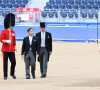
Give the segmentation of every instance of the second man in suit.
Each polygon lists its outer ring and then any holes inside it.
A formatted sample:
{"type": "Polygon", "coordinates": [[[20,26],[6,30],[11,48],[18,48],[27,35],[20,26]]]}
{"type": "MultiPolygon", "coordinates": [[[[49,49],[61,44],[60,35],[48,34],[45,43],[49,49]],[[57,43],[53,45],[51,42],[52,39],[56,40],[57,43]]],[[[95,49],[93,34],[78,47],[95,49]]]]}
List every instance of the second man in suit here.
{"type": "Polygon", "coordinates": [[[36,58],[37,44],[37,40],[35,36],[33,36],[34,32],[32,28],[29,28],[27,31],[29,35],[30,36],[25,37],[23,41],[22,49],[21,53],[22,57],[22,60],[23,58],[25,62],[26,74],[26,79],[30,79],[30,68],[29,68],[31,65],[31,72],[33,79],[37,78],[35,76],[35,68],[36,58]]]}
{"type": "Polygon", "coordinates": [[[37,44],[38,50],[37,48],[37,53],[39,57],[38,60],[40,63],[40,64],[41,78],[45,78],[47,75],[47,66],[49,59],[49,57],[52,53],[52,37],[51,33],[47,32],[46,31],[46,27],[44,22],[41,22],[40,25],[41,32],[37,33],[36,36],[38,40],[38,46],[37,44]]]}

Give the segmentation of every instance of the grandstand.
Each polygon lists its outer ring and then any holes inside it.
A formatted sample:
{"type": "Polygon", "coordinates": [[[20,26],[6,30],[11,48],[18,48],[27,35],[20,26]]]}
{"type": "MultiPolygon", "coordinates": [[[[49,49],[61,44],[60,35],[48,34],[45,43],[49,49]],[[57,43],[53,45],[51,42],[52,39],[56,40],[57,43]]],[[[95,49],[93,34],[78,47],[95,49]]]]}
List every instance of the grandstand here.
{"type": "Polygon", "coordinates": [[[99,13],[100,4],[100,0],[49,0],[49,2],[46,2],[46,6],[44,7],[44,11],[42,12],[42,16],[44,19],[44,21],[48,21],[46,22],[50,21],[50,19],[48,20],[48,18],[53,18],[53,21],[62,22],[74,22],[78,23],[76,22],[83,23],[88,23],[92,22],[95,23],[97,22],[97,18],[100,12],[99,13]]]}
{"type": "Polygon", "coordinates": [[[1,24],[0,32],[3,28],[3,21],[6,14],[10,12],[14,13],[16,16],[16,25],[15,29],[17,36],[18,41],[20,39],[22,40],[25,35],[27,35],[27,33],[23,35],[17,31],[17,28],[19,28],[20,32],[22,32],[31,26],[32,27],[35,29],[35,33],[39,31],[39,24],[41,21],[46,22],[47,28],[47,30],[53,34],[53,40],[74,41],[87,41],[85,42],[93,41],[97,40],[100,35],[97,34],[97,24],[98,26],[98,32],[99,32],[100,14],[100,0],[0,0],[0,26],[1,24]],[[62,35],[58,35],[61,31],[62,29],[62,35]],[[57,31],[58,33],[58,34],[56,33],[57,31]]]}
{"type": "MultiPolygon", "coordinates": [[[[81,23],[91,23],[89,22],[97,23],[97,17],[99,17],[100,13],[99,11],[100,7],[100,0],[41,0],[43,1],[39,0],[38,1],[36,0],[0,0],[0,15],[4,17],[7,13],[16,11],[17,8],[25,8],[23,7],[30,8],[38,8],[40,9],[40,13],[38,15],[41,21],[50,22],[71,22],[78,23],[76,22],[81,23]],[[38,6],[37,4],[38,2],[38,6]]],[[[32,15],[34,15],[33,12],[32,15]]],[[[17,13],[18,15],[18,12],[17,13]]]]}

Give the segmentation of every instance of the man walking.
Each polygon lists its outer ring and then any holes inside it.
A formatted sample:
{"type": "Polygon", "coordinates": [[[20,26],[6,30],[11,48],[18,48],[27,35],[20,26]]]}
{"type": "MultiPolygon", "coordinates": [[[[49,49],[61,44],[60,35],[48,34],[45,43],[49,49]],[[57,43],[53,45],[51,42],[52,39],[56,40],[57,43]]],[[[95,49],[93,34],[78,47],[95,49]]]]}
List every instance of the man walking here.
{"type": "Polygon", "coordinates": [[[23,41],[22,49],[21,53],[22,57],[22,60],[23,58],[25,62],[26,74],[26,79],[30,79],[30,65],[31,67],[31,72],[33,79],[37,78],[35,76],[35,67],[36,57],[37,45],[37,41],[35,36],[33,36],[34,32],[32,28],[29,28],[27,31],[29,35],[30,36],[25,37],[23,41]]]}
{"type": "Polygon", "coordinates": [[[38,45],[37,46],[38,48],[37,53],[39,57],[38,56],[38,60],[40,63],[40,68],[41,74],[41,78],[45,78],[47,75],[47,66],[49,59],[49,57],[52,53],[52,38],[51,33],[47,32],[46,33],[46,28],[44,27],[46,27],[44,22],[41,22],[40,25],[41,32],[37,33],[36,36],[38,40],[38,45]]]}
{"type": "Polygon", "coordinates": [[[15,31],[13,31],[13,29],[15,25],[15,15],[11,13],[7,14],[4,20],[4,25],[5,29],[3,30],[2,30],[0,38],[1,43],[3,43],[1,50],[3,54],[3,66],[4,76],[4,80],[7,80],[8,74],[8,57],[10,59],[11,65],[11,70],[10,74],[14,80],[15,78],[16,80],[15,72],[16,60],[15,56],[16,44],[16,40],[15,31]]]}

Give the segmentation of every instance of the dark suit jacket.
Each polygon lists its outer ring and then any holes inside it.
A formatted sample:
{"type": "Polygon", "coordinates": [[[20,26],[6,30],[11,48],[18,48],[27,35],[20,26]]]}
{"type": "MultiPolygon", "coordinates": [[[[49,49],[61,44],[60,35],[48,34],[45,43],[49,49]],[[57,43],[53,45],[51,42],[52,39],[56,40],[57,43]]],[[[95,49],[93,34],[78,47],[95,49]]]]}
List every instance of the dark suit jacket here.
{"type": "MultiPolygon", "coordinates": [[[[49,56],[49,52],[52,52],[52,37],[51,33],[47,32],[46,31],[45,39],[45,43],[46,49],[48,53],[48,56],[49,56]]],[[[40,32],[36,34],[37,40],[37,53],[39,54],[40,53],[41,43],[41,32],[40,32]]],[[[48,57],[48,61],[49,61],[49,57],[48,57]]]]}
{"type": "Polygon", "coordinates": [[[21,55],[24,55],[25,54],[26,56],[31,46],[33,54],[36,60],[36,56],[37,46],[37,41],[36,37],[33,36],[32,44],[30,45],[29,41],[30,43],[29,38],[29,36],[25,37],[23,41],[22,48],[21,55]]]}

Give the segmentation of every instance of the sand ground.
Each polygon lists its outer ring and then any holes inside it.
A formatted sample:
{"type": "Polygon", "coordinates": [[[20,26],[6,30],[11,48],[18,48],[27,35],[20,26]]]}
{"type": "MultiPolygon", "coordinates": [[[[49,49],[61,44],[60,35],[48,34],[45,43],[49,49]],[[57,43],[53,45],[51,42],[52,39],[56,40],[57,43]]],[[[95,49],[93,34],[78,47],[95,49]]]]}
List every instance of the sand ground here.
{"type": "MultiPolygon", "coordinates": [[[[40,78],[40,67],[38,62],[36,62],[36,79],[34,80],[31,78],[30,80],[26,80],[25,77],[25,64],[21,57],[20,53],[21,51],[22,42],[20,41],[21,42],[17,42],[17,48],[16,59],[17,63],[16,68],[16,74],[17,78],[18,79],[14,80],[10,77],[10,62],[9,65],[8,74],[8,78],[5,82],[3,79],[3,65],[2,54],[0,51],[0,90],[100,90],[100,55],[99,51],[100,47],[100,44],[97,45],[96,43],[81,43],[57,42],[53,42],[53,52],[48,65],[48,71],[47,78],[43,79],[40,78]]],[[[0,47],[1,49],[1,45],[0,43],[0,47]]]]}

